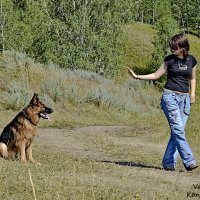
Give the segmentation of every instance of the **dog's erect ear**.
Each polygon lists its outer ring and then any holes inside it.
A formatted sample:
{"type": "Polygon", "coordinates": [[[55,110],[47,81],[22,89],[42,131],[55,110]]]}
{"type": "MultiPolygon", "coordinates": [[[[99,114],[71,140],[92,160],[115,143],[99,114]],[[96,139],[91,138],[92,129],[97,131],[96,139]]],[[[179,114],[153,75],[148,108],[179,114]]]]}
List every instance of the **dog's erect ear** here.
{"type": "Polygon", "coordinates": [[[30,104],[36,105],[38,102],[38,94],[36,93],[35,92],[30,102],[30,104]]]}
{"type": "Polygon", "coordinates": [[[37,98],[38,98],[38,93],[34,93],[34,97],[37,98]]]}

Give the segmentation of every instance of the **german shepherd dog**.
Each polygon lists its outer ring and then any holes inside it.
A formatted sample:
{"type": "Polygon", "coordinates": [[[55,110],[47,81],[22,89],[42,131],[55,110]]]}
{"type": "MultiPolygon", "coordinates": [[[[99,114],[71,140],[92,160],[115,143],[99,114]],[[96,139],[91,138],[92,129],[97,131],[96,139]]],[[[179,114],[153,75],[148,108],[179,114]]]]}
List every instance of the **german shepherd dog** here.
{"type": "Polygon", "coordinates": [[[3,130],[3,131],[0,136],[0,156],[4,157],[5,158],[12,158],[13,156],[17,157],[18,156],[21,161],[25,162],[28,160],[34,163],[36,163],[35,162],[32,156],[32,143],[36,134],[36,127],[40,119],[40,118],[47,119],[51,120],[50,119],[48,115],[49,114],[53,112],[53,109],[47,107],[39,100],[38,96],[35,92],[28,106],[24,108],[21,112],[19,112],[16,116],[3,130]]]}

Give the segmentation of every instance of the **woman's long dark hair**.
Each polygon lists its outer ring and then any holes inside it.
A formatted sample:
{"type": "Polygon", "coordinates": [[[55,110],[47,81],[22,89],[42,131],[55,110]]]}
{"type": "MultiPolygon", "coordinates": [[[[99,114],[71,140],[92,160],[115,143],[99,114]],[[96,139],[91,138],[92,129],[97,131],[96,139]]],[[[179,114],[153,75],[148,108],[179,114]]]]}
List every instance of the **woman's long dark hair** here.
{"type": "Polygon", "coordinates": [[[169,47],[170,45],[171,50],[178,50],[176,49],[180,48],[182,53],[183,53],[183,57],[186,58],[188,55],[190,47],[188,40],[185,33],[180,33],[175,35],[170,39],[169,43],[169,47]]]}

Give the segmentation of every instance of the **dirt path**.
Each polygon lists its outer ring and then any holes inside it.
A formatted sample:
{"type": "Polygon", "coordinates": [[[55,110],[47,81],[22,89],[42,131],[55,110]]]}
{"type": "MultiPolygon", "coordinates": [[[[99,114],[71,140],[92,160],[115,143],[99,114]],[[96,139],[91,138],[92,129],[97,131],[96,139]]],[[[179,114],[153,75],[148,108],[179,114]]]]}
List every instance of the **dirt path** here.
{"type": "MultiPolygon", "coordinates": [[[[139,137],[121,137],[113,135],[116,132],[120,132],[120,130],[124,130],[129,129],[129,127],[123,126],[89,126],[91,127],[86,127],[71,129],[38,129],[38,135],[35,142],[40,145],[44,145],[51,149],[55,149],[64,153],[81,156],[86,158],[98,161],[99,160],[104,160],[109,163],[114,164],[119,164],[123,167],[128,167],[122,163],[112,161],[116,159],[109,155],[109,149],[107,152],[103,151],[96,150],[99,144],[103,146],[104,149],[104,143],[100,143],[99,139],[105,142],[110,142],[115,145],[120,145],[124,147],[129,147],[136,150],[141,149],[140,153],[143,155],[145,151],[145,156],[149,157],[154,156],[158,157],[159,160],[161,156],[161,152],[164,152],[165,145],[159,144],[154,144],[147,141],[143,138],[139,137]],[[94,146],[90,146],[91,139],[94,143],[94,146]]],[[[137,163],[129,163],[132,167],[125,169],[132,172],[143,173],[140,175],[145,176],[175,182],[173,183],[181,182],[177,184],[184,184],[190,187],[194,184],[199,184],[200,176],[198,171],[194,173],[190,174],[189,173],[177,170],[176,172],[166,172],[162,170],[157,169],[151,166],[143,165],[137,165],[137,163]]]]}
{"type": "Polygon", "coordinates": [[[99,152],[98,154],[94,151],[90,150],[80,138],[80,135],[88,134],[97,135],[113,133],[120,130],[129,127],[123,126],[87,126],[89,127],[84,127],[72,129],[38,129],[38,133],[36,138],[36,142],[39,144],[45,145],[49,147],[50,148],[55,148],[60,151],[67,153],[74,154],[76,154],[84,156],[88,156],[93,159],[99,159],[99,152]]]}
{"type": "MultiPolygon", "coordinates": [[[[130,128],[127,126],[87,126],[89,127],[84,127],[72,129],[38,129],[38,133],[36,139],[36,141],[40,144],[42,144],[50,147],[51,148],[56,148],[56,149],[67,153],[67,152],[76,154],[77,153],[80,155],[87,155],[94,159],[99,157],[99,155],[95,155],[95,151],[88,150],[87,145],[86,147],[85,142],[82,141],[79,136],[84,134],[91,135],[97,135],[97,137],[101,137],[101,135],[106,136],[107,134],[110,135],[113,133],[119,132],[122,130],[127,130],[130,128]]],[[[140,147],[144,150],[148,150],[150,149],[156,151],[160,151],[160,149],[164,150],[165,146],[163,145],[150,143],[141,138],[137,137],[116,137],[118,138],[114,140],[114,143],[121,145],[136,147],[140,147]]]]}

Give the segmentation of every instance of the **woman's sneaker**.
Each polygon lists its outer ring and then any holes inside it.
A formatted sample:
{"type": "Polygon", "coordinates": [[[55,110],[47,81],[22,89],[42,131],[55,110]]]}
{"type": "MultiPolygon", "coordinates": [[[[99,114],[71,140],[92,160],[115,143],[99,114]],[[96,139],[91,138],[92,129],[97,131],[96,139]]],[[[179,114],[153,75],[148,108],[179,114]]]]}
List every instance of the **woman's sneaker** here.
{"type": "Polygon", "coordinates": [[[169,171],[175,171],[175,168],[165,167],[163,167],[164,170],[169,171]]]}
{"type": "Polygon", "coordinates": [[[186,169],[187,171],[191,171],[197,168],[198,166],[195,164],[193,164],[188,167],[186,167],[186,169]]]}

